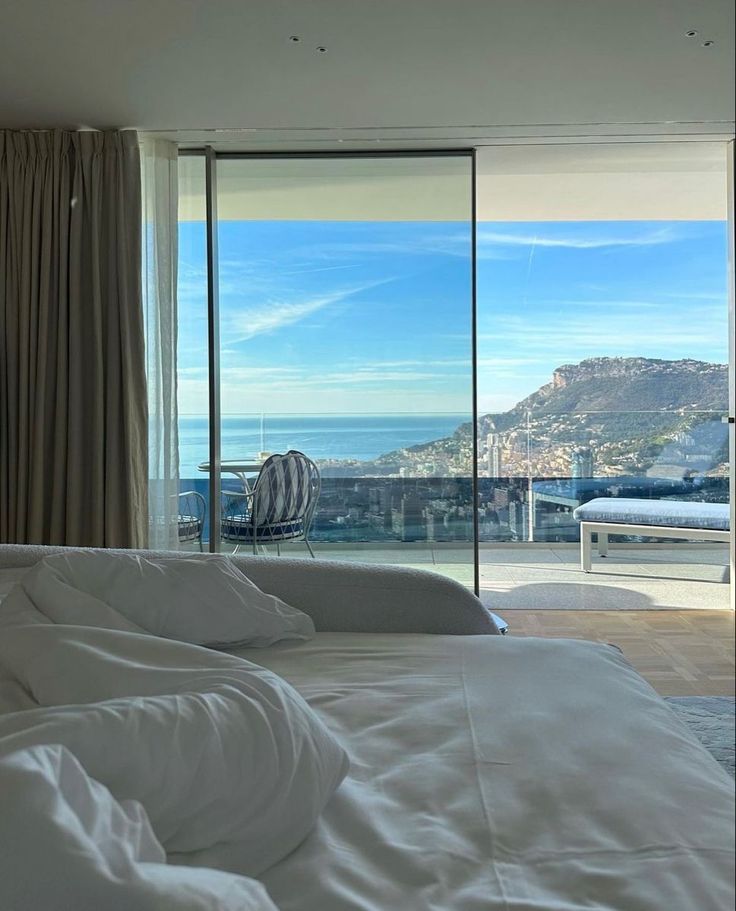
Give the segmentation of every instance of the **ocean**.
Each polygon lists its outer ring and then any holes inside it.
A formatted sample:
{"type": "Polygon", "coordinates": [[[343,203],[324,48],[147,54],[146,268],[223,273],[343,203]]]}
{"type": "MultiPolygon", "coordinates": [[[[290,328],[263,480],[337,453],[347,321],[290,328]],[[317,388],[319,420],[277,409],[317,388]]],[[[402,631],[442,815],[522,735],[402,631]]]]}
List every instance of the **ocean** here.
{"type": "MultiPolygon", "coordinates": [[[[223,460],[241,458],[254,455],[260,451],[284,452],[290,449],[300,450],[313,459],[346,459],[371,460],[390,451],[427,442],[451,435],[461,423],[470,421],[470,414],[394,414],[386,415],[364,414],[330,415],[223,415],[221,425],[221,456],[223,460]]],[[[188,414],[179,416],[180,478],[201,478],[196,465],[208,459],[208,417],[188,414]]]]}

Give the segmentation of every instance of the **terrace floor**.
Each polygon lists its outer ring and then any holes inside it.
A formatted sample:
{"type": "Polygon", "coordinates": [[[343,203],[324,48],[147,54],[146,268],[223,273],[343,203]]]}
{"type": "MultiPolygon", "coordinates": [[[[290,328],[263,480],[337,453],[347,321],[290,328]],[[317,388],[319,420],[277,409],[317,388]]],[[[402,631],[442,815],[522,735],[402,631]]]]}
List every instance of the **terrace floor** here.
{"type": "MultiPolygon", "coordinates": [[[[633,611],[638,610],[729,610],[728,553],[727,545],[612,545],[607,559],[593,555],[593,573],[583,573],[579,567],[579,545],[537,543],[525,545],[482,545],[479,553],[481,598],[490,607],[499,613],[515,610],[633,611]]],[[[468,585],[473,583],[472,553],[470,548],[447,545],[426,546],[406,544],[391,548],[360,545],[315,544],[317,558],[400,565],[426,569],[448,576],[468,585]]],[[[295,555],[304,551],[303,546],[295,545],[287,550],[295,555]]]]}

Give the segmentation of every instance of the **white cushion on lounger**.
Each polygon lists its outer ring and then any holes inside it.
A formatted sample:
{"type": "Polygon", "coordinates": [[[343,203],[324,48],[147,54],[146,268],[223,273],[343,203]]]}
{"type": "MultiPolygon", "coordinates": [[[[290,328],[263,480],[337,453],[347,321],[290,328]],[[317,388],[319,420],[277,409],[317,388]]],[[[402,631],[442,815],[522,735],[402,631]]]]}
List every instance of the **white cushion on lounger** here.
{"type": "Polygon", "coordinates": [[[594,499],[576,508],[572,516],[579,521],[645,525],[718,530],[729,530],[729,504],[689,501],[606,497],[594,499]]]}

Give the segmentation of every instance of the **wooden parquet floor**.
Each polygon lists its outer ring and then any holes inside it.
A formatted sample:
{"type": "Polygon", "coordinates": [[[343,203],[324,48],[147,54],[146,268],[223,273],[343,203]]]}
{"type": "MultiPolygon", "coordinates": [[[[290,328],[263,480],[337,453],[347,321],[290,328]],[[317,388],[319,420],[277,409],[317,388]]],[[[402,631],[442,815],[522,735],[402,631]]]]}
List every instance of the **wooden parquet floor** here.
{"type": "Polygon", "coordinates": [[[507,613],[504,618],[509,624],[509,635],[549,637],[576,638],[613,643],[618,646],[641,675],[663,696],[714,695],[734,695],[734,615],[731,611],[709,610],[677,611],[535,611],[514,610],[507,613]]]}

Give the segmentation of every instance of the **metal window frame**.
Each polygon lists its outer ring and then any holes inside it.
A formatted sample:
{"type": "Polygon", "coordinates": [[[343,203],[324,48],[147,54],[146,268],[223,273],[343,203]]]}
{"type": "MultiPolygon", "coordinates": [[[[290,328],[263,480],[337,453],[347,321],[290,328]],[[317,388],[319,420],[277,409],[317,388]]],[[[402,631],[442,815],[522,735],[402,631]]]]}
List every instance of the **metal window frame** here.
{"type": "Polygon", "coordinates": [[[210,552],[220,552],[220,512],[218,507],[221,493],[220,465],[221,459],[220,357],[219,322],[219,266],[217,240],[217,162],[221,160],[380,159],[468,158],[470,165],[471,289],[470,301],[471,351],[472,493],[473,513],[473,539],[472,544],[474,592],[479,596],[479,492],[478,469],[478,393],[477,370],[477,211],[476,148],[426,150],[391,149],[350,151],[257,152],[216,151],[211,145],[200,148],[179,149],[179,157],[204,157],[205,161],[208,338],[209,440],[210,552]]]}
{"type": "Polygon", "coordinates": [[[736,612],[736,140],[731,140],[726,147],[726,176],[728,217],[728,286],[729,366],[728,374],[729,394],[728,435],[729,442],[729,481],[730,519],[731,537],[729,549],[729,560],[730,608],[736,612]]]}
{"type": "Polygon", "coordinates": [[[207,269],[208,355],[209,440],[209,461],[210,531],[209,552],[216,553],[220,550],[221,513],[220,509],[221,485],[221,421],[220,398],[219,275],[217,193],[217,157],[212,147],[206,147],[205,153],[206,237],[207,269]]]}

